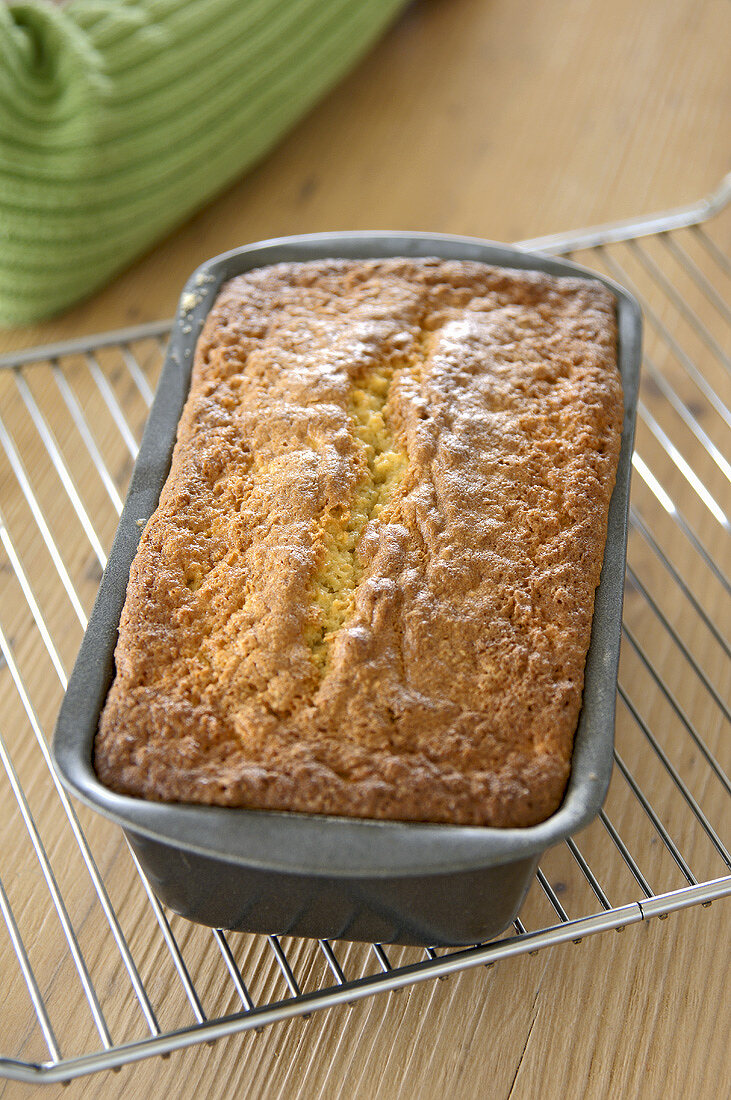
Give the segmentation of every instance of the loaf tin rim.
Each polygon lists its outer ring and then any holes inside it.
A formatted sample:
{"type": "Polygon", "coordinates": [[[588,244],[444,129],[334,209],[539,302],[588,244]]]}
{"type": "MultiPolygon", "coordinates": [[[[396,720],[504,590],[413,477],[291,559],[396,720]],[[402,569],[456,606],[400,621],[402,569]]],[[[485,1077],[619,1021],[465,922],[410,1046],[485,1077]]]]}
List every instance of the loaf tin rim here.
{"type": "Polygon", "coordinates": [[[162,372],[110,556],[56,723],[52,750],[63,785],[87,805],[123,827],[167,844],[238,865],[273,871],[329,877],[410,877],[496,866],[539,853],[588,825],[601,808],[612,773],[616,684],[620,640],[631,460],[641,349],[641,313],[635,299],[615,282],[570,261],[470,237],[395,231],[368,231],[307,234],[263,241],[230,250],[203,263],[192,273],[182,292],[162,372]],[[99,783],[91,764],[94,734],[113,671],[113,654],[129,570],[142,531],[137,521],[150,516],[168,472],[180,411],[187,395],[197,336],[223,282],[250,269],[274,263],[327,258],[384,258],[400,256],[471,260],[493,265],[582,278],[603,283],[616,296],[618,320],[618,363],[624,387],[625,411],[619,467],[610,509],[602,577],[596,593],[591,642],[587,657],[584,693],[566,794],[559,809],[542,823],[524,828],[501,829],[490,827],[389,821],[148,801],[115,793],[99,783]]]}

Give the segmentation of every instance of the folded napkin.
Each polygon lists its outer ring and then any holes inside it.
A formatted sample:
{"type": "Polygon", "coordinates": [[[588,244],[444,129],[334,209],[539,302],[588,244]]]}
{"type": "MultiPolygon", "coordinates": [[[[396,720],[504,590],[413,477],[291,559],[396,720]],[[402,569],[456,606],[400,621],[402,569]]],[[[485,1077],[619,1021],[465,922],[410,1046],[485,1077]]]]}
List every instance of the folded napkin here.
{"type": "Polygon", "coordinates": [[[0,324],[27,323],[57,312],[86,295],[250,166],[350,67],[404,4],[404,0],[72,0],[62,7],[45,0],[13,0],[0,6],[0,324]]]}

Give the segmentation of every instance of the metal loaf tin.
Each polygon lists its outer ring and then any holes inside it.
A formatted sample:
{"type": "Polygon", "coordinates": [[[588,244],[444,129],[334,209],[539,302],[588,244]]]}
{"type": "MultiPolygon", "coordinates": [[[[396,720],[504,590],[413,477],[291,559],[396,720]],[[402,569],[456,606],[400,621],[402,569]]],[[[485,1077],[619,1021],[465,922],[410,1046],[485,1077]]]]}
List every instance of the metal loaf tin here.
{"type": "Polygon", "coordinates": [[[515,918],[542,852],[589,824],[602,806],[612,770],[616,680],[619,655],[631,458],[641,350],[641,313],[633,298],[611,281],[601,279],[616,296],[619,328],[619,363],[624,387],[625,415],[617,482],[612,498],[601,582],[597,591],[583,698],[568,788],[562,805],[550,818],[533,828],[507,829],[407,823],[150,802],[117,794],[100,785],[92,768],[92,749],[99,716],[114,673],[114,650],[130,567],[140,536],[139,520],[152,515],[169,469],[178,420],[187,395],[197,335],[222,283],[235,275],[271,263],[327,258],[440,257],[596,279],[596,275],[571,263],[473,239],[427,234],[375,232],[320,234],[280,239],[239,248],[205,263],[191,277],[183,292],[163,371],[106,571],[59,715],[52,748],[64,786],[86,803],[121,826],[161,901],[190,920],[233,930],[425,945],[468,945],[494,937],[515,918]]]}

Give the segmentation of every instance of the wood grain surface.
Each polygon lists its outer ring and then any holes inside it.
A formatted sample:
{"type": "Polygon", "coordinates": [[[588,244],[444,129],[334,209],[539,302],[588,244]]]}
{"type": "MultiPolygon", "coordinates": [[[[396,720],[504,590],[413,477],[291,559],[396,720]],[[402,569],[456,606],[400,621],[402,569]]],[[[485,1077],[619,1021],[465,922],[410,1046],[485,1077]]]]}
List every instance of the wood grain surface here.
{"type": "MultiPolygon", "coordinates": [[[[724,0],[549,0],[420,0],[358,68],[265,162],[88,302],[46,325],[0,333],[0,351],[172,316],[183,280],[202,259],[241,243],[289,233],[356,228],[424,229],[514,240],[659,210],[699,199],[729,170],[731,8],[724,0]]],[[[728,907],[718,903],[598,936],[433,982],[172,1055],[42,1090],[48,1098],[248,1097],[266,1100],[427,1100],[445,1096],[515,1100],[622,1097],[722,1099],[729,1095],[728,907]]],[[[31,882],[13,824],[0,824],[3,882],[12,881],[14,905],[48,972],[49,1005],[78,1027],[78,1051],[99,1046],[47,912],[33,908],[31,882]]],[[[115,829],[81,811],[102,870],[156,1004],[164,1006],[175,977],[163,946],[149,935],[150,915],[115,829]]],[[[48,844],[90,963],[105,973],[111,1027],[118,1030],[133,1008],[118,968],[104,971],[101,919],[82,894],[73,865],[63,866],[63,838],[48,844]]],[[[2,504],[68,668],[82,630],[61,605],[20,502],[2,504]]],[[[20,597],[3,609],[20,663],[25,662],[41,720],[50,725],[61,694],[51,668],[35,662],[29,617],[20,597]]],[[[17,978],[7,979],[0,994],[0,1050],[22,1057],[44,1057],[30,1031],[26,995],[17,978]]],[[[608,804],[624,836],[648,850],[645,873],[680,887],[684,881],[627,803],[616,781],[608,804]]],[[[657,642],[665,679],[677,686],[681,704],[704,721],[705,741],[722,756],[729,732],[685,677],[670,647],[657,642]]],[[[217,985],[221,962],[182,921],[175,924],[211,1014],[234,1010],[229,994],[217,985]]],[[[709,546],[721,548],[718,529],[643,427],[639,440],[709,546]]],[[[87,609],[99,578],[98,564],[62,524],[59,510],[57,539],[87,609]]],[[[68,458],[105,546],[116,521],[101,486],[94,487],[81,454],[68,458]]],[[[695,620],[683,636],[720,692],[729,690],[728,665],[695,620]]],[[[618,741],[646,789],[663,797],[654,759],[636,750],[628,714],[619,708],[618,741]]],[[[18,770],[41,828],[47,830],[41,768],[30,747],[13,744],[18,770]]],[[[28,424],[18,444],[36,475],[52,525],[56,515],[52,471],[28,424]]],[[[644,669],[623,654],[623,684],[645,703],[652,728],[667,722],[666,703],[647,689],[644,669]]],[[[672,806],[659,806],[670,826],[682,835],[700,875],[723,871],[672,806]]],[[[260,999],[272,997],[278,976],[253,937],[242,947],[260,999]]],[[[569,857],[552,852],[549,873],[569,912],[581,912],[583,900],[561,862],[569,857]]],[[[676,568],[693,571],[694,592],[713,609],[714,583],[678,539],[676,568]]],[[[32,390],[63,445],[57,393],[39,366],[32,390]]],[[[645,542],[633,535],[633,560],[661,599],[663,582],[645,542]]],[[[629,586],[625,618],[641,639],[653,635],[636,588],[629,586]]],[[[720,813],[723,805],[687,751],[684,761],[695,793],[720,813]]],[[[672,545],[670,521],[637,483],[636,502],[653,516],[653,528],[672,545]]],[[[621,867],[601,867],[616,900],[634,897],[621,867]]],[[[131,468],[131,455],[119,439],[107,460],[121,482],[131,468]]],[[[24,423],[9,381],[0,380],[2,416],[24,423]]],[[[551,923],[544,900],[531,893],[526,924],[551,923]]],[[[133,393],[124,407],[135,430],[145,421],[145,404],[133,393]]],[[[0,1081],[0,1097],[27,1098],[35,1088],[0,1081]]],[[[295,959],[316,984],[307,944],[292,945],[295,959]]],[[[674,369],[648,329],[649,349],[671,375],[674,369]]],[[[170,998],[166,1029],[187,1023],[170,998]]],[[[15,962],[2,937],[0,965],[10,975],[15,962]]],[[[665,612],[683,622],[671,585],[665,612]]],[[[88,417],[109,415],[89,397],[83,397],[88,417]]],[[[10,702],[6,720],[23,728],[23,713],[10,702]]],[[[728,487],[722,478],[714,492],[728,512],[728,487]]],[[[344,948],[347,959],[362,968],[362,948],[344,948]]],[[[395,948],[394,961],[413,957],[395,948]]]]}

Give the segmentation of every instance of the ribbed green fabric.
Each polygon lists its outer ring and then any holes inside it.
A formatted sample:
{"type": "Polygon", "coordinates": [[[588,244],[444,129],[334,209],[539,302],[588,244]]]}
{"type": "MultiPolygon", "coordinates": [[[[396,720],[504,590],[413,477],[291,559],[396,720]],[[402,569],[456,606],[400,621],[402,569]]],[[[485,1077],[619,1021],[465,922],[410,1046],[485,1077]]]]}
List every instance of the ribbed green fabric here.
{"type": "Polygon", "coordinates": [[[60,8],[45,0],[13,0],[0,6],[0,324],[28,323],[58,312],[88,294],[262,156],[302,114],[340,78],[404,4],[405,0],[74,0],[60,8]]]}

